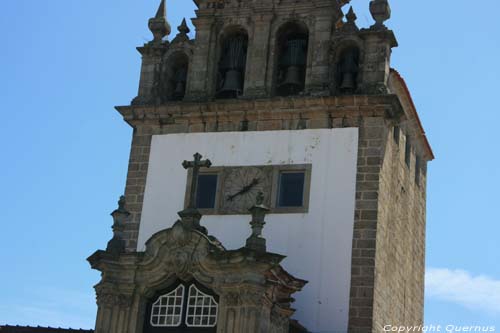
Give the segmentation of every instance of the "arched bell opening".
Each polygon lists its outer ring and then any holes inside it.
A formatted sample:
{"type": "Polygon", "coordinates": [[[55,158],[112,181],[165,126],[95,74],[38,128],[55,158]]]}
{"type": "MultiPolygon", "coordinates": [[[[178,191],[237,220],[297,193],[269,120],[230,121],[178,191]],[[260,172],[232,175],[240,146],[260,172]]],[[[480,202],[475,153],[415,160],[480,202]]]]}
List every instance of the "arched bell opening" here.
{"type": "Polygon", "coordinates": [[[143,333],[216,333],[217,329],[219,310],[219,297],[213,291],[194,280],[187,282],[178,280],[169,287],[154,294],[146,303],[143,333]]]}
{"type": "Polygon", "coordinates": [[[244,88],[246,65],[248,45],[248,34],[245,29],[238,27],[233,27],[230,29],[226,30],[221,39],[221,50],[218,65],[216,89],[216,98],[221,99],[226,99],[237,98],[243,94],[244,88]]]}
{"type": "Polygon", "coordinates": [[[277,63],[275,83],[275,94],[279,96],[286,96],[297,95],[304,91],[305,87],[305,83],[309,34],[307,27],[303,24],[296,22],[288,22],[281,27],[277,33],[277,63]]]}
{"type": "Polygon", "coordinates": [[[336,81],[337,92],[341,94],[351,94],[355,93],[358,88],[359,84],[360,58],[360,49],[356,46],[351,45],[342,49],[339,53],[337,60],[336,73],[335,81],[336,81]]]}
{"type": "Polygon", "coordinates": [[[188,70],[189,60],[188,56],[183,52],[176,52],[168,58],[167,63],[166,73],[167,81],[167,101],[178,101],[183,100],[186,92],[188,70]]]}

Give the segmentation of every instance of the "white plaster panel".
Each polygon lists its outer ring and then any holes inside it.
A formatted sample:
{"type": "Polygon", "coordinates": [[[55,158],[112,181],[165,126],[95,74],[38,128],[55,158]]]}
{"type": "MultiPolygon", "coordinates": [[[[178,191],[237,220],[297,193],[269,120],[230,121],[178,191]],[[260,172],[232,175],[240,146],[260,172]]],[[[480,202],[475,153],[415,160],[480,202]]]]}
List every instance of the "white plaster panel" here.
{"type": "MultiPolygon", "coordinates": [[[[183,209],[187,175],[181,164],[183,160],[191,160],[194,153],[198,152],[213,162],[214,166],[276,165],[283,164],[312,164],[312,170],[309,212],[305,214],[277,214],[268,216],[264,232],[269,251],[286,255],[283,265],[290,273],[309,282],[301,293],[297,294],[294,306],[298,311],[295,317],[312,332],[347,331],[350,287],[352,238],[353,234],[358,133],[356,128],[290,131],[241,132],[155,135],[152,141],[151,154],[139,235],[138,250],[143,251],[147,240],[155,233],[173,225],[178,218],[176,213],[183,209]]],[[[242,247],[250,233],[249,216],[204,216],[201,223],[230,250],[242,247]]]]}

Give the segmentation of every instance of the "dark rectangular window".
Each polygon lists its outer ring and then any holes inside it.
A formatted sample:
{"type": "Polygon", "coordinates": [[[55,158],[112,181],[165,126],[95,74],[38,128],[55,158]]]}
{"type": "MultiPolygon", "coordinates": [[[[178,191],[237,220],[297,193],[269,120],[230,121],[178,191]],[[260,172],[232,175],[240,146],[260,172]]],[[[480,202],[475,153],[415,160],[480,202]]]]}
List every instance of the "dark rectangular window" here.
{"type": "Polygon", "coordinates": [[[417,185],[420,185],[421,167],[421,160],[420,156],[418,156],[416,157],[415,172],[415,181],[417,185]]]}
{"type": "Polygon", "coordinates": [[[393,132],[393,136],[394,140],[398,145],[400,141],[400,128],[399,126],[395,126],[393,132]]]}
{"type": "Polygon", "coordinates": [[[405,153],[405,162],[408,167],[410,167],[411,157],[411,143],[409,137],[406,138],[405,153]]]}
{"type": "Polygon", "coordinates": [[[197,208],[204,209],[210,209],[215,208],[216,196],[217,190],[218,176],[214,174],[208,174],[204,175],[199,175],[198,178],[197,190],[197,194],[196,198],[197,208]]]}
{"type": "Polygon", "coordinates": [[[302,172],[285,172],[281,173],[279,178],[278,201],[278,207],[302,207],[304,198],[305,172],[301,171],[302,172]]]}

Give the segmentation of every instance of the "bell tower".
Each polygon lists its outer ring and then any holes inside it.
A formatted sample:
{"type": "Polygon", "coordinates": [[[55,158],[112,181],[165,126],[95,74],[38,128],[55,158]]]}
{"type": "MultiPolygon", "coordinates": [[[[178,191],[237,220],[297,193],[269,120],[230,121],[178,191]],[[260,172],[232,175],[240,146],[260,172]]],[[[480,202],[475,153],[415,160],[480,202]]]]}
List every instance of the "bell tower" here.
{"type": "Polygon", "coordinates": [[[114,215],[114,236],[106,251],[98,251],[88,259],[93,268],[105,273],[96,288],[99,308],[96,333],[201,332],[233,333],[238,332],[382,332],[385,325],[417,326],[423,324],[427,165],[434,157],[406,83],[390,63],[393,49],[398,46],[394,32],[385,25],[392,13],[388,0],[373,0],[368,3],[375,24],[359,28],[354,8],[346,9],[349,0],[196,0],[195,38],[191,40],[186,20],[180,22],[174,37],[166,18],[167,2],[162,0],[155,16],[148,21],[154,39],[137,49],[143,57],[138,95],[130,104],[116,109],[134,130],[125,193],[114,215]]]}

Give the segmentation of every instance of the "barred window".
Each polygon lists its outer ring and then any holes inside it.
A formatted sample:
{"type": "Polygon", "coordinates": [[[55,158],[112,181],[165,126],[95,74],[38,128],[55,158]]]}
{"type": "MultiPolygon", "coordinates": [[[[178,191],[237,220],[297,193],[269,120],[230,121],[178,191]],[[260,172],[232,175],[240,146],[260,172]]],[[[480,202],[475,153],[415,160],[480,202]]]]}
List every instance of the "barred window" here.
{"type": "Polygon", "coordinates": [[[189,294],[188,299],[186,321],[186,325],[189,327],[214,327],[217,323],[217,319],[218,305],[215,299],[211,296],[204,293],[197,289],[195,285],[191,285],[189,289],[189,294]]]}
{"type": "Polygon", "coordinates": [[[176,327],[181,325],[182,319],[182,312],[185,288],[183,285],[179,285],[176,289],[169,293],[165,295],[159,297],[157,301],[153,303],[151,315],[151,325],[154,327],[176,327]]]}

